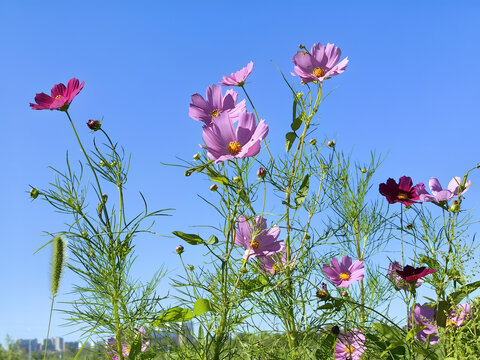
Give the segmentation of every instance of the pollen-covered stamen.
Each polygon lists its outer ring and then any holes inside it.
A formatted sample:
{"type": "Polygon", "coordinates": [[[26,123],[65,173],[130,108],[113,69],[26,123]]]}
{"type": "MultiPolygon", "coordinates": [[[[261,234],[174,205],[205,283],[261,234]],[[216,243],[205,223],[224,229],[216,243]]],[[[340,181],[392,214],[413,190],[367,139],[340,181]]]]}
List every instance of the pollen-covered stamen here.
{"type": "Polygon", "coordinates": [[[228,151],[231,155],[235,155],[239,153],[241,151],[242,147],[237,141],[231,141],[228,145],[228,151]]]}
{"type": "Polygon", "coordinates": [[[399,192],[397,196],[398,199],[401,200],[406,200],[408,199],[408,195],[406,193],[400,192],[399,192]]]}
{"type": "Polygon", "coordinates": [[[275,274],[280,272],[280,267],[278,263],[277,263],[273,265],[272,270],[274,274],[275,272],[275,274]]]}
{"type": "Polygon", "coordinates": [[[63,95],[58,95],[56,96],[55,97],[56,101],[57,100],[61,98],[62,96],[63,95]]]}
{"type": "Polygon", "coordinates": [[[260,246],[260,244],[258,240],[254,239],[250,242],[252,243],[250,244],[252,249],[255,250],[257,250],[260,246]]]}
{"type": "Polygon", "coordinates": [[[218,109],[214,109],[210,114],[210,115],[212,118],[215,117],[219,116],[222,111],[218,109]]]}
{"type": "Polygon", "coordinates": [[[339,278],[340,276],[340,279],[345,281],[350,279],[350,274],[346,273],[340,273],[339,278]]]}
{"type": "Polygon", "coordinates": [[[313,71],[312,74],[316,77],[321,77],[325,75],[326,71],[324,69],[320,67],[316,67],[313,71]]]}
{"type": "Polygon", "coordinates": [[[351,345],[349,345],[345,347],[345,352],[348,354],[352,354],[354,351],[355,350],[353,346],[351,345]]]}

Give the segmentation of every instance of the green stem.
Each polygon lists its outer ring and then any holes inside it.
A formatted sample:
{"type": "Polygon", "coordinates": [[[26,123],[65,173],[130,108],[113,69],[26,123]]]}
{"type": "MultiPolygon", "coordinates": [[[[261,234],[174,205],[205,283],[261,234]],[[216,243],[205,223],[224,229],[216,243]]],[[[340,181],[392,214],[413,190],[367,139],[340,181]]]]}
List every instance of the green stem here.
{"type": "Polygon", "coordinates": [[[52,299],[50,312],[49,321],[48,325],[47,336],[45,344],[44,360],[46,359],[48,345],[49,333],[51,324],[51,320],[53,311],[54,301],[55,297],[53,295],[52,299]]]}

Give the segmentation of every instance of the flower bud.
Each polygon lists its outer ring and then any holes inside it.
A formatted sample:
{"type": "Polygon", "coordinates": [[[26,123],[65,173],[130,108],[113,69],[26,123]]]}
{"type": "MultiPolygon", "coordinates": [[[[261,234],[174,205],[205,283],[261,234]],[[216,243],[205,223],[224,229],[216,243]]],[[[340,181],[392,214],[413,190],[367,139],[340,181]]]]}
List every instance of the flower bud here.
{"type": "Polygon", "coordinates": [[[217,184],[213,184],[210,186],[210,190],[213,192],[215,192],[218,188],[217,184]]]}
{"type": "Polygon", "coordinates": [[[178,255],[179,253],[179,255],[183,253],[184,251],[184,247],[182,245],[178,245],[180,246],[177,246],[175,250],[178,255]]]}
{"type": "Polygon", "coordinates": [[[364,174],[368,171],[364,168],[363,167],[360,171],[364,174]]]}
{"type": "Polygon", "coordinates": [[[241,267],[240,270],[242,274],[248,273],[246,272],[248,271],[245,265],[241,267]]]}
{"type": "Polygon", "coordinates": [[[347,297],[348,296],[348,292],[346,290],[344,291],[343,291],[341,295],[344,297],[347,297]]]}
{"type": "Polygon", "coordinates": [[[265,178],[267,172],[266,171],[263,167],[260,167],[257,172],[257,174],[258,178],[263,179],[265,178]]]}
{"type": "Polygon", "coordinates": [[[189,265],[188,268],[188,270],[193,271],[195,269],[194,265],[189,265]]]}
{"type": "Polygon", "coordinates": [[[32,188],[30,191],[30,196],[32,199],[36,199],[37,198],[39,194],[39,190],[35,188],[32,188]]]}
{"type": "Polygon", "coordinates": [[[100,129],[101,127],[101,122],[99,120],[91,119],[87,122],[87,125],[91,130],[96,131],[100,129]]]}
{"type": "Polygon", "coordinates": [[[460,206],[461,202],[457,200],[454,200],[451,207],[450,206],[450,211],[455,213],[460,211],[460,206]]]}
{"type": "Polygon", "coordinates": [[[316,145],[317,141],[316,139],[311,139],[309,142],[309,144],[313,146],[316,145]]]}
{"type": "Polygon", "coordinates": [[[199,160],[201,156],[199,155],[201,154],[198,153],[194,154],[193,158],[195,161],[199,160]]]}
{"type": "Polygon", "coordinates": [[[107,165],[105,161],[101,160],[99,164],[100,167],[105,167],[107,165]]]}
{"type": "Polygon", "coordinates": [[[322,283],[322,287],[321,291],[320,289],[316,291],[316,296],[321,299],[325,301],[327,301],[330,297],[330,295],[327,289],[327,285],[324,283],[322,283]]]}
{"type": "Polygon", "coordinates": [[[236,176],[231,180],[236,183],[241,181],[241,177],[240,176],[236,176]]]}
{"type": "Polygon", "coordinates": [[[82,238],[87,239],[88,235],[88,232],[86,231],[82,231],[80,235],[81,235],[82,238]]]}
{"type": "Polygon", "coordinates": [[[303,97],[303,93],[302,92],[298,92],[296,95],[296,97],[300,99],[301,98],[303,97]]]}
{"type": "Polygon", "coordinates": [[[329,142],[328,140],[327,146],[332,148],[335,147],[336,144],[335,141],[330,140],[329,142]]]}
{"type": "Polygon", "coordinates": [[[411,223],[407,224],[406,228],[407,226],[407,230],[408,228],[409,230],[413,229],[413,225],[414,224],[411,223]]]}
{"type": "Polygon", "coordinates": [[[340,328],[336,325],[334,325],[331,329],[332,334],[337,335],[339,335],[340,331],[340,328]]]}

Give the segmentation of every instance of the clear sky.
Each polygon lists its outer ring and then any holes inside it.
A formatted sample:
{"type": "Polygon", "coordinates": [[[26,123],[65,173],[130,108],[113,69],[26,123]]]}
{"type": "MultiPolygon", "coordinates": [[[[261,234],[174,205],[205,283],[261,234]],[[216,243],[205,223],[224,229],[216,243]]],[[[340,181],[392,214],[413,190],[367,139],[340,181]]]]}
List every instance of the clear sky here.
{"type": "MultiPolygon", "coordinates": [[[[28,106],[37,92],[49,92],[52,85],[75,77],[85,81],[84,89],[71,106],[70,112],[87,145],[92,136],[84,124],[88,119],[104,117],[104,128],[133,155],[126,199],[133,214],[142,205],[137,191],[142,191],[152,209],[175,208],[170,218],[159,218],[155,228],[158,233],[170,234],[172,230],[188,230],[188,225],[219,223],[210,210],[196,195],[213,196],[208,190],[210,183],[198,177],[185,178],[181,169],[162,166],[161,162],[177,162],[176,157],[191,159],[201,141],[201,125],[188,117],[189,96],[197,91],[203,95],[207,87],[253,60],[256,66],[247,86],[259,112],[270,126],[269,140],[274,148],[281,151],[291,115],[290,95],[272,61],[287,75],[293,68],[291,59],[299,44],[335,43],[351,61],[345,73],[329,81],[325,87],[336,90],[320,110],[322,118],[317,137],[337,139],[338,149],[353,153],[359,163],[367,162],[371,149],[388,156],[375,177],[377,183],[405,175],[425,184],[433,175],[446,185],[453,176],[460,175],[480,161],[479,135],[480,49],[478,45],[480,5],[478,1],[263,1],[4,1],[0,2],[0,120],[0,156],[2,165],[0,214],[2,254],[0,264],[0,342],[9,334],[14,338],[41,338],[46,336],[49,308],[49,249],[32,255],[45,241],[41,231],[58,231],[66,219],[42,201],[31,202],[26,192],[30,185],[45,187],[54,178],[48,164],[64,170],[65,151],[80,159],[79,150],[64,113],[32,110],[28,106]]],[[[163,264],[174,274],[179,268],[174,250],[179,241],[171,238],[146,237],[137,239],[137,274],[146,277],[163,264]]],[[[54,314],[51,335],[77,339],[61,326],[61,315],[54,314]]],[[[467,195],[467,207],[480,206],[480,191],[475,183],[467,195]]],[[[57,301],[65,301],[73,279],[67,275],[57,301]]],[[[188,263],[199,264],[198,249],[185,254],[188,263]]],[[[159,292],[165,294],[169,288],[166,278],[159,292]]],[[[479,170],[471,179],[478,184],[479,170]]]]}

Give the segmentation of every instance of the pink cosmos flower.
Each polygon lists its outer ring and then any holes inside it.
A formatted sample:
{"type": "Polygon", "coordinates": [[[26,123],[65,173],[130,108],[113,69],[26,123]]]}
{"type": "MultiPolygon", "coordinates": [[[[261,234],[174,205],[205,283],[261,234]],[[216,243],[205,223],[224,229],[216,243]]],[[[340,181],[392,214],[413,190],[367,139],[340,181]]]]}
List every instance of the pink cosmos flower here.
{"type": "Polygon", "coordinates": [[[414,283],[412,282],[417,282],[417,280],[421,279],[421,278],[433,273],[435,273],[438,271],[435,269],[428,269],[424,267],[415,268],[409,265],[407,265],[402,269],[404,270],[396,270],[396,273],[403,279],[407,282],[414,283]]]}
{"type": "MultiPolygon", "coordinates": [[[[237,224],[237,229],[234,243],[245,248],[244,259],[248,260],[255,257],[274,256],[276,253],[284,250],[285,246],[284,241],[277,241],[280,231],[279,227],[275,225],[267,230],[267,220],[258,215],[253,219],[248,219],[245,215],[241,215],[238,219],[237,224]]],[[[275,264],[272,264],[272,270],[273,268],[275,264]]]]}
{"type": "Polygon", "coordinates": [[[36,93],[35,100],[36,104],[30,103],[31,108],[37,110],[41,110],[45,109],[54,110],[66,111],[72,101],[75,97],[82,89],[84,85],[84,81],[80,84],[78,79],[72,77],[69,81],[66,87],[63,83],[58,84],[54,85],[51,91],[51,96],[44,93],[36,93]]]}
{"type": "Polygon", "coordinates": [[[465,322],[471,319],[472,314],[472,308],[470,304],[466,303],[465,304],[461,304],[459,305],[454,309],[450,312],[449,317],[447,321],[447,325],[453,325],[457,327],[458,327],[462,326],[465,322]]]}
{"type": "MultiPolygon", "coordinates": [[[[405,280],[400,276],[398,275],[397,271],[402,271],[403,269],[402,265],[399,262],[395,261],[390,264],[388,271],[387,278],[393,283],[394,287],[398,290],[409,290],[409,286],[405,280]]],[[[423,283],[423,279],[417,279],[415,285],[417,288],[423,283]]]]}
{"type": "Polygon", "coordinates": [[[415,186],[415,190],[419,196],[419,199],[424,202],[437,202],[448,201],[455,197],[462,195],[466,192],[471,184],[470,180],[465,183],[465,187],[461,189],[462,180],[459,176],[452,178],[448,185],[447,189],[443,189],[437,178],[431,178],[429,181],[429,186],[433,196],[427,192],[423,183],[420,183],[415,186]]]}
{"type": "Polygon", "coordinates": [[[415,203],[419,198],[415,189],[411,178],[406,176],[401,176],[398,185],[395,180],[391,178],[388,179],[386,183],[381,183],[379,186],[379,190],[380,194],[386,197],[387,201],[391,204],[399,202],[405,205],[405,207],[409,206],[415,203]]]}
{"type": "Polygon", "coordinates": [[[241,159],[241,158],[254,156],[258,154],[260,150],[260,142],[267,136],[269,128],[262,119],[257,126],[254,115],[251,113],[245,112],[240,115],[236,131],[228,113],[223,113],[212,120],[210,126],[203,126],[203,137],[205,144],[204,148],[208,151],[207,155],[211,160],[215,160],[215,164],[234,158],[241,159]]]}
{"type": "Polygon", "coordinates": [[[251,60],[247,65],[247,66],[236,72],[231,74],[230,76],[223,76],[223,80],[219,82],[221,85],[226,86],[243,86],[247,77],[250,75],[253,69],[253,63],[251,60]]]}
{"type": "Polygon", "coordinates": [[[354,282],[364,279],[364,266],[362,261],[356,260],[352,265],[352,258],[348,256],[344,256],[341,259],[340,265],[336,258],[331,258],[331,266],[324,264],[322,268],[324,273],[328,278],[328,280],[338,287],[347,287],[354,282]]]}
{"type": "Polygon", "coordinates": [[[242,100],[240,103],[236,104],[238,97],[238,93],[231,89],[226,92],[225,96],[223,96],[221,87],[215,84],[208,87],[206,91],[206,100],[198,93],[192,95],[191,98],[192,103],[189,106],[189,116],[195,120],[204,122],[206,126],[210,125],[212,119],[227,111],[233,121],[237,121],[241,113],[246,112],[245,100],[242,100]]]}
{"type": "Polygon", "coordinates": [[[285,266],[286,262],[286,252],[283,251],[282,253],[278,252],[272,255],[265,256],[260,258],[259,266],[262,271],[274,275],[280,273],[285,266]]]}
{"type": "MultiPolygon", "coordinates": [[[[428,304],[421,305],[417,303],[414,309],[414,319],[416,327],[424,327],[426,328],[416,334],[415,339],[423,342],[427,341],[428,336],[430,336],[429,344],[435,344],[439,341],[437,336],[438,332],[437,326],[435,322],[435,309],[428,304]]],[[[408,316],[409,326],[411,326],[412,322],[412,316],[410,311],[408,316]]]]}
{"type": "Polygon", "coordinates": [[[341,55],[341,50],[333,44],[329,43],[325,46],[320,43],[317,43],[312,46],[310,54],[305,51],[298,51],[294,56],[292,60],[295,64],[294,69],[295,73],[291,74],[300,77],[303,83],[308,83],[314,81],[321,82],[327,78],[340,74],[346,69],[348,62],[348,57],[339,62],[341,55]]]}
{"type": "Polygon", "coordinates": [[[335,360],[359,360],[366,349],[365,342],[365,336],[360,330],[353,328],[346,332],[340,333],[337,339],[335,346],[335,360]]]}

